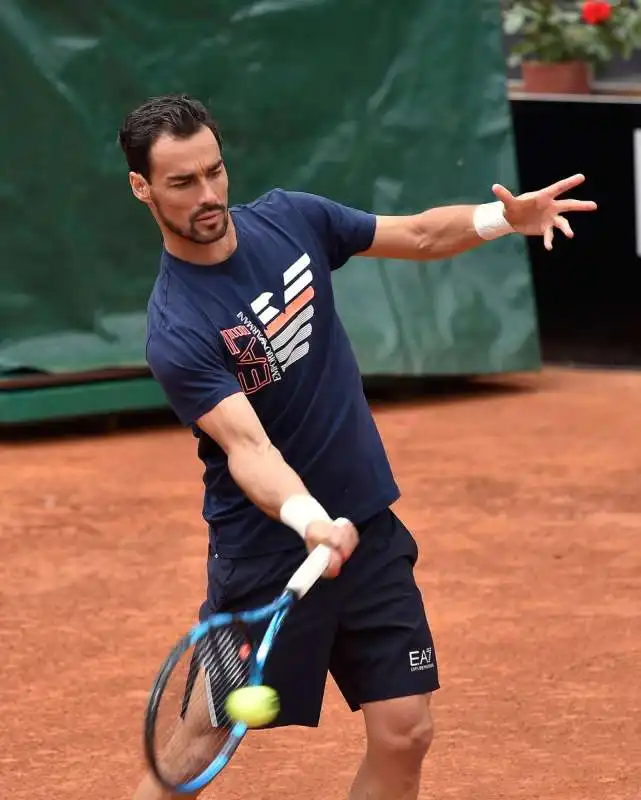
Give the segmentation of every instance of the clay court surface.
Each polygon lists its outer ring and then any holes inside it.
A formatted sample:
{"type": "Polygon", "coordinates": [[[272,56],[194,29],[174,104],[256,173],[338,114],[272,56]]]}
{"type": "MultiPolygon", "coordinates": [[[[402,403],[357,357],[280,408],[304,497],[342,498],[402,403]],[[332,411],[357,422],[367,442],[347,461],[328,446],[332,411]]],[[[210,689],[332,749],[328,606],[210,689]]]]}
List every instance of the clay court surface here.
{"type": "MultiPolygon", "coordinates": [[[[425,771],[421,798],[468,800],[511,798],[581,800],[639,800],[641,790],[641,374],[549,371],[490,382],[488,390],[435,396],[374,407],[403,495],[396,510],[416,534],[421,550],[417,571],[437,645],[443,687],[433,699],[437,736],[425,771]]],[[[0,635],[2,643],[0,797],[15,800],[112,800],[129,798],[141,771],[141,722],[147,692],[167,648],[191,623],[204,591],[206,532],[200,518],[201,471],[191,434],[175,426],[154,429],[0,443],[0,635]]],[[[361,718],[348,712],[330,680],[320,729],[254,733],[205,797],[316,800],[344,799],[363,746],[361,718]]]]}

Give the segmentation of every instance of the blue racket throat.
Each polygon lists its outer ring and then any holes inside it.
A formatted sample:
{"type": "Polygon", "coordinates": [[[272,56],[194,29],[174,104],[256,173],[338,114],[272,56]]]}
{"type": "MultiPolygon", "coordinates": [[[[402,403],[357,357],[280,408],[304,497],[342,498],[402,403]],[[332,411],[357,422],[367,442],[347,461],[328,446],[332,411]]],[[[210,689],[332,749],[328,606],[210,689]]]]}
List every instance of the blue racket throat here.
{"type": "Polygon", "coordinates": [[[249,626],[271,618],[265,633],[256,652],[252,649],[250,676],[247,685],[260,685],[262,681],[265,663],[274,641],[277,633],[286,617],[287,613],[299,598],[297,594],[290,590],[285,590],[282,595],[270,604],[258,609],[233,613],[216,613],[194,626],[189,635],[190,645],[194,645],[211,631],[217,628],[221,628],[236,624],[249,626]]]}
{"type": "Polygon", "coordinates": [[[194,644],[212,629],[228,626],[235,623],[249,625],[257,623],[276,615],[280,612],[288,610],[299,598],[293,590],[286,590],[275,601],[261,608],[233,613],[229,612],[216,613],[195,625],[189,633],[190,644],[194,644]]]}

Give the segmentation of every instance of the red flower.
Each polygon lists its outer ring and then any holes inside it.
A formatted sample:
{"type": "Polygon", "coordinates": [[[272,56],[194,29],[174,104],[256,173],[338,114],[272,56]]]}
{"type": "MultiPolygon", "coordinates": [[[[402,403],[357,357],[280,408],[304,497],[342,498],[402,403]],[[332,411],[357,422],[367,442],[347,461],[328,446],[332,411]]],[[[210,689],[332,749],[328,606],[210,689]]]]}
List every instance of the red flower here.
{"type": "Polygon", "coordinates": [[[612,13],[612,6],[605,0],[585,0],[582,10],[582,17],[585,22],[591,25],[601,24],[609,19],[612,13]]]}

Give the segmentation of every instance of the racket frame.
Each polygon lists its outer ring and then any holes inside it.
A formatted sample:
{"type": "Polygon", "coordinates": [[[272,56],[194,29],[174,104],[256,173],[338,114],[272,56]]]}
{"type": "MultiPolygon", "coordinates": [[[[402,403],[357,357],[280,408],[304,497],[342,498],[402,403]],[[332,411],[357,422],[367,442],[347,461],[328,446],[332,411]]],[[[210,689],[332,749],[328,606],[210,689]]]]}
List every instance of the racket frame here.
{"type": "MultiPolygon", "coordinates": [[[[172,649],[158,673],[150,693],[144,720],[144,754],[153,776],[164,789],[176,794],[191,794],[205,787],[221,772],[230,760],[247,732],[248,726],[242,722],[235,722],[223,747],[209,765],[198,775],[186,782],[174,785],[166,780],[162,774],[157,762],[154,744],[155,722],[162,695],[174,668],[185,653],[210,631],[215,628],[237,625],[245,628],[255,623],[270,619],[269,624],[256,650],[252,647],[248,685],[260,685],[263,678],[264,666],[277,634],[291,609],[311,588],[328,568],[332,550],[324,545],[317,545],[290,578],[283,592],[272,602],[262,607],[238,612],[219,612],[196,624],[172,649]]],[[[335,524],[342,524],[345,520],[339,519],[335,524]]]]}

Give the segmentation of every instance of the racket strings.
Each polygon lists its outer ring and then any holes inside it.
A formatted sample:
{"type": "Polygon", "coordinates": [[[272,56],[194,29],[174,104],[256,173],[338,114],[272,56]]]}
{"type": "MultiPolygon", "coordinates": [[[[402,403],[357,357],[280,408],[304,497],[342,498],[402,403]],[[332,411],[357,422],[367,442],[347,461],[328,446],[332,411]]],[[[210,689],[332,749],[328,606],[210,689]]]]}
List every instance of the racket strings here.
{"type": "Polygon", "coordinates": [[[245,641],[238,641],[239,633],[235,628],[221,628],[214,631],[215,635],[204,637],[199,658],[206,675],[205,687],[212,726],[226,728],[233,724],[225,709],[225,701],[231,692],[247,683],[249,671],[249,659],[250,647],[245,641]]]}
{"type": "Polygon", "coordinates": [[[154,745],[158,770],[165,779],[173,785],[191,780],[200,774],[224,747],[230,736],[233,724],[225,709],[225,703],[230,692],[247,684],[250,671],[251,644],[243,629],[236,626],[211,628],[191,649],[184,653],[171,672],[159,702],[155,724],[154,745]]]}

